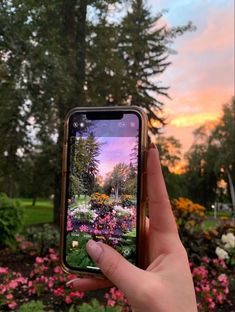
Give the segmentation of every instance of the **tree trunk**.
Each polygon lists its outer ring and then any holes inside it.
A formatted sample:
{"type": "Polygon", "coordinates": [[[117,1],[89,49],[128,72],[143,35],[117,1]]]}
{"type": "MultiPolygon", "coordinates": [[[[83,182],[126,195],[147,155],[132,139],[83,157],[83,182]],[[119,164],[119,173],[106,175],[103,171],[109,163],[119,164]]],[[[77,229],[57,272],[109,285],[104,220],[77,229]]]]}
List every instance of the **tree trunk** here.
{"type": "Polygon", "coordinates": [[[76,105],[79,106],[85,106],[85,97],[84,88],[86,76],[85,72],[86,50],[86,27],[87,5],[87,0],[80,0],[80,4],[78,9],[76,13],[78,22],[77,28],[77,32],[76,41],[78,45],[77,44],[76,66],[77,64],[76,78],[77,84],[76,89],[77,97],[77,101],[76,105]]]}
{"type": "Polygon", "coordinates": [[[35,194],[33,197],[32,205],[34,208],[36,203],[37,197],[35,194]]]}
{"type": "Polygon", "coordinates": [[[87,4],[87,0],[64,0],[62,9],[63,23],[61,29],[61,51],[64,58],[67,63],[66,70],[71,81],[71,87],[65,96],[60,101],[58,104],[59,126],[58,132],[59,132],[56,158],[55,177],[54,208],[54,222],[59,226],[59,215],[61,192],[61,173],[63,141],[63,122],[67,112],[72,108],[76,106],[84,106],[85,104],[84,90],[85,78],[85,69],[86,47],[85,38],[86,40],[86,24],[87,4]]]}
{"type": "Polygon", "coordinates": [[[115,199],[118,200],[119,195],[119,191],[118,187],[115,187],[115,199]]]}
{"type": "Polygon", "coordinates": [[[60,224],[60,216],[61,196],[61,183],[62,185],[61,176],[62,160],[63,140],[63,123],[61,123],[59,131],[58,141],[56,155],[55,169],[54,184],[55,186],[53,204],[54,202],[54,207],[53,211],[54,215],[54,223],[59,226],[60,224]]]}

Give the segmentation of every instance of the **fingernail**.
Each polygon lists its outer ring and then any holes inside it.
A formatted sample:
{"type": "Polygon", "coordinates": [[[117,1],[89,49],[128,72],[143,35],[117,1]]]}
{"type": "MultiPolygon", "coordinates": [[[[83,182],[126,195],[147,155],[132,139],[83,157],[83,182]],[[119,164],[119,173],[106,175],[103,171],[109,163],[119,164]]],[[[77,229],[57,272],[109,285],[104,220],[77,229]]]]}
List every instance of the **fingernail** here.
{"type": "Polygon", "coordinates": [[[100,244],[96,242],[93,240],[89,240],[86,246],[87,251],[93,260],[97,262],[98,261],[100,257],[103,252],[103,250],[100,244]]]}
{"type": "Polygon", "coordinates": [[[151,141],[150,148],[156,148],[155,144],[152,142],[151,141]]]}
{"type": "Polygon", "coordinates": [[[74,286],[74,282],[78,279],[76,278],[74,279],[73,279],[67,282],[66,285],[67,286],[73,287],[74,286]]]}

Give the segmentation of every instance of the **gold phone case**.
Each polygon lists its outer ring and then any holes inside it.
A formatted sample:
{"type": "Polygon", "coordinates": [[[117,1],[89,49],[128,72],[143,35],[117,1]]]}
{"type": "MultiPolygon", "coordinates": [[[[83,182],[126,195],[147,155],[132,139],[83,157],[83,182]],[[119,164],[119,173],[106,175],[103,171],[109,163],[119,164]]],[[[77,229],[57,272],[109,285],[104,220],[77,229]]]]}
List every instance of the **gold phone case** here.
{"type": "Polygon", "coordinates": [[[75,108],[69,111],[65,118],[64,129],[63,154],[62,157],[62,182],[61,201],[60,224],[60,265],[64,272],[69,273],[76,274],[83,277],[86,276],[92,276],[98,278],[103,278],[103,275],[100,273],[87,272],[76,270],[72,270],[66,266],[64,261],[65,253],[65,236],[66,226],[65,222],[66,218],[66,194],[67,174],[68,140],[69,120],[72,115],[77,112],[81,113],[94,112],[111,112],[115,111],[124,112],[133,112],[138,114],[141,120],[140,143],[140,181],[138,190],[139,194],[139,206],[138,210],[139,214],[137,218],[137,247],[136,245],[137,253],[137,266],[144,269],[145,263],[144,255],[145,235],[145,213],[146,191],[146,158],[147,150],[146,152],[147,142],[147,117],[145,113],[141,108],[133,106],[116,106],[114,107],[89,107],[75,108]]]}

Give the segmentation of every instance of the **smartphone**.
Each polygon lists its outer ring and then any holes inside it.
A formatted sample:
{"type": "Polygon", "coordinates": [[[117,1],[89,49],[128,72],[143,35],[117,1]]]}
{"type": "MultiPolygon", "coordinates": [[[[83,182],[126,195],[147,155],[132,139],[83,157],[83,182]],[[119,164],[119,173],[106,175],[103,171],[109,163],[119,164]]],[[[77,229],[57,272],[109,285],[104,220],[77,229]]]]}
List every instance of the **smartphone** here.
{"type": "Polygon", "coordinates": [[[87,253],[85,247],[87,242],[91,239],[105,243],[113,247],[129,261],[139,267],[143,267],[143,253],[139,252],[143,246],[145,218],[144,214],[145,190],[144,172],[147,135],[147,116],[139,107],[73,108],[66,117],[64,131],[62,178],[60,262],[62,267],[65,272],[83,275],[90,275],[103,276],[100,268],[96,266],[87,253]]]}

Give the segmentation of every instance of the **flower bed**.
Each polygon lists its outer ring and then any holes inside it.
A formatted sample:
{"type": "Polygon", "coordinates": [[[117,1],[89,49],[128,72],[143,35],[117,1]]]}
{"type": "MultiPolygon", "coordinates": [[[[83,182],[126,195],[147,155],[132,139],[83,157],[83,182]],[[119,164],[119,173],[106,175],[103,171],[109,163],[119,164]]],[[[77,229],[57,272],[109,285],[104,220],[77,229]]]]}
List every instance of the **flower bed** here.
{"type": "MultiPolygon", "coordinates": [[[[48,253],[44,256],[32,256],[26,252],[25,255],[25,261],[27,258],[31,266],[24,273],[13,270],[6,266],[0,266],[0,311],[17,310],[21,305],[34,300],[42,300],[46,308],[53,309],[53,311],[69,311],[72,305],[81,306],[83,301],[89,301],[89,296],[83,292],[77,291],[66,286],[66,282],[75,277],[75,275],[68,275],[62,272],[61,268],[58,265],[58,256],[54,249],[50,248],[48,253]]],[[[129,307],[123,294],[115,288],[111,288],[110,291],[102,294],[103,300],[102,304],[96,303],[95,306],[103,306],[112,307],[117,306],[119,311],[129,311],[129,307]]],[[[32,252],[31,245],[30,247],[30,253],[32,252]]],[[[10,252],[7,256],[12,256],[10,252]]],[[[23,263],[27,265],[27,261],[23,263]]],[[[17,265],[21,268],[20,264],[17,265]]]]}
{"type": "Polygon", "coordinates": [[[67,225],[67,231],[68,233],[66,241],[67,251],[67,262],[72,266],[76,267],[79,262],[80,267],[92,266],[93,264],[85,251],[85,244],[90,239],[101,241],[108,244],[113,247],[121,253],[131,262],[134,262],[135,256],[136,207],[131,195],[124,195],[117,201],[111,200],[111,198],[105,194],[93,193],[88,203],[83,203],[74,201],[70,201],[68,212],[67,225]]]}
{"type": "MultiPolygon", "coordinates": [[[[64,274],[58,265],[58,230],[52,226],[45,225],[27,229],[24,236],[17,236],[17,245],[15,250],[7,249],[2,249],[0,253],[0,311],[17,311],[21,312],[30,311],[76,311],[83,312],[90,311],[103,312],[108,311],[112,312],[131,311],[124,296],[118,289],[114,288],[109,290],[90,292],[85,293],[76,291],[66,286],[66,282],[75,276],[64,274]],[[93,300],[96,297],[98,301],[93,300]]],[[[199,206],[191,207],[195,204],[183,199],[173,208],[176,215],[180,234],[188,252],[198,302],[199,312],[216,311],[230,312],[235,310],[232,306],[233,298],[235,291],[234,257],[234,226],[227,224],[210,230],[204,231],[202,225],[204,218],[203,209],[199,206]],[[225,253],[218,252],[217,246],[227,252],[225,253]],[[178,208],[178,204],[187,206],[178,208]]],[[[112,207],[115,211],[115,218],[122,218],[125,214],[120,203],[114,203],[112,207]]],[[[122,253],[128,255],[131,251],[131,244],[126,246],[122,253]]],[[[96,218],[96,209],[90,213],[90,218],[96,218]]],[[[87,229],[85,224],[81,232],[86,233],[87,229]]],[[[127,232],[129,238],[136,233],[127,232]]],[[[71,210],[76,209],[76,202],[71,210]]],[[[107,199],[103,197],[103,205],[107,199]]]]}
{"type": "Polygon", "coordinates": [[[234,252],[234,229],[234,225],[229,223],[210,230],[204,230],[203,222],[206,218],[205,213],[205,208],[202,206],[193,202],[186,198],[180,198],[172,202],[173,209],[176,219],[181,239],[188,252],[197,298],[199,312],[215,311],[233,311],[232,304],[234,300],[232,291],[234,291],[235,284],[234,263],[235,265],[234,252]]]}

